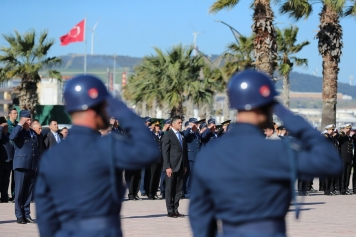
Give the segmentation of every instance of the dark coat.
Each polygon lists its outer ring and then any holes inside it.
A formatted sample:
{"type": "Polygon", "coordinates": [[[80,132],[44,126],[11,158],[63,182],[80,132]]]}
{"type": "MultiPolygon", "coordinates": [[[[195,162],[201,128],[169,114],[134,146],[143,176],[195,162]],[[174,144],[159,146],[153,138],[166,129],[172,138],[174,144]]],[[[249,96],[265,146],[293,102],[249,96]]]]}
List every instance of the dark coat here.
{"type": "Polygon", "coordinates": [[[182,142],[182,147],[176,135],[172,129],[169,129],[164,135],[162,139],[162,147],[163,165],[163,169],[165,170],[169,168],[171,168],[173,172],[178,172],[182,165],[183,163],[183,167],[186,168],[187,166],[187,145],[184,137],[182,133],[181,132],[182,142]]]}
{"type": "Polygon", "coordinates": [[[339,143],[341,157],[344,162],[347,163],[351,163],[353,158],[353,139],[347,135],[343,133],[340,133],[337,138],[339,143]]]}
{"type": "MultiPolygon", "coordinates": [[[[50,130],[45,136],[44,138],[44,142],[47,149],[53,146],[53,145],[57,145],[57,142],[54,135],[50,130]]],[[[61,135],[60,133],[57,133],[60,139],[61,140],[62,140],[61,135]]]]}
{"type": "Polygon", "coordinates": [[[9,138],[9,133],[5,134],[4,132],[3,134],[3,127],[0,126],[0,163],[5,162],[11,162],[13,158],[14,154],[14,147],[9,138]]]}
{"type": "MultiPolygon", "coordinates": [[[[290,207],[291,195],[291,159],[288,155],[291,148],[281,140],[266,140],[259,128],[250,124],[236,123],[229,132],[200,151],[196,158],[194,173],[192,180],[191,195],[189,211],[189,217],[194,237],[214,237],[217,232],[217,221],[228,224],[237,226],[242,223],[264,220],[273,220],[278,219],[283,221],[290,207]],[[257,189],[259,194],[255,193],[257,189]]],[[[303,118],[294,115],[288,111],[281,109],[276,115],[281,119],[288,130],[300,142],[299,146],[293,145],[296,150],[295,154],[298,177],[329,176],[338,176],[342,170],[342,164],[341,160],[330,143],[307,123],[303,118]]],[[[255,236],[265,236],[261,227],[260,233],[255,236]]]]}
{"type": "Polygon", "coordinates": [[[152,132],[154,137],[153,137],[157,144],[159,148],[160,152],[160,156],[158,160],[157,159],[157,163],[163,163],[162,150],[162,139],[161,141],[163,134],[161,131],[157,136],[156,134],[152,132]]]}
{"type": "Polygon", "coordinates": [[[78,230],[68,230],[60,228],[63,223],[75,223],[76,221],[115,215],[119,217],[121,203],[126,190],[123,186],[122,173],[123,169],[138,170],[156,161],[159,155],[159,150],[150,133],[145,127],[141,119],[123,104],[119,103],[116,107],[119,121],[126,136],[119,135],[114,133],[101,137],[100,133],[87,127],[73,126],[67,138],[44,153],[41,159],[37,176],[35,189],[36,213],[40,236],[101,236],[118,237],[122,236],[119,221],[115,228],[83,230],[78,224],[78,230]]]}
{"type": "Polygon", "coordinates": [[[184,132],[183,130],[183,134],[187,143],[188,153],[188,160],[191,161],[195,161],[196,154],[197,154],[200,149],[202,144],[201,135],[197,132],[195,132],[195,133],[191,131],[191,128],[187,128],[184,132]]]}
{"type": "Polygon", "coordinates": [[[37,164],[39,156],[38,147],[38,141],[37,136],[34,130],[30,129],[28,131],[24,129],[21,125],[17,125],[10,134],[10,140],[13,141],[15,149],[13,161],[13,168],[14,170],[19,168],[24,169],[37,170],[37,164]]]}

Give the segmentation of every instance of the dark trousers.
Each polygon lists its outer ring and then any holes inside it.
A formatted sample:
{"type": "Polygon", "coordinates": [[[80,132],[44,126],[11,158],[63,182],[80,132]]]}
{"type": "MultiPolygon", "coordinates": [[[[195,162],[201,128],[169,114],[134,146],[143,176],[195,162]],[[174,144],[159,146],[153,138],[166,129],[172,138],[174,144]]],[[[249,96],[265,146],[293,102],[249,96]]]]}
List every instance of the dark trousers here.
{"type": "Polygon", "coordinates": [[[335,178],[333,177],[329,177],[324,179],[324,194],[329,195],[330,193],[335,191],[335,178]]]}
{"type": "Polygon", "coordinates": [[[351,169],[351,163],[348,163],[344,162],[343,172],[341,178],[341,188],[340,192],[343,194],[345,194],[348,189],[350,179],[351,169]]]}
{"type": "Polygon", "coordinates": [[[17,218],[26,218],[30,217],[30,205],[33,193],[34,184],[35,176],[35,172],[34,170],[22,169],[16,169],[14,172],[14,177],[16,185],[15,188],[15,214],[17,218]]]}
{"type": "Polygon", "coordinates": [[[298,194],[305,194],[307,190],[310,185],[310,181],[299,180],[298,178],[298,194]]]}
{"type": "Polygon", "coordinates": [[[353,193],[356,194],[356,156],[353,160],[353,174],[352,179],[353,193]]]}
{"type": "Polygon", "coordinates": [[[165,196],[167,211],[169,213],[178,211],[179,203],[182,193],[183,182],[183,178],[184,174],[183,168],[182,166],[178,172],[173,172],[170,178],[166,174],[166,185],[165,196]]]}
{"type": "Polygon", "coordinates": [[[0,188],[1,202],[8,202],[8,191],[10,180],[11,173],[12,167],[12,162],[3,162],[0,166],[0,188]]]}
{"type": "Polygon", "coordinates": [[[149,187],[151,174],[151,166],[150,166],[143,169],[142,168],[140,184],[139,189],[141,193],[141,194],[145,194],[147,195],[149,191],[149,187]]]}
{"type": "Polygon", "coordinates": [[[139,186],[141,175],[141,170],[125,170],[125,175],[126,187],[127,187],[129,191],[128,196],[130,198],[134,198],[137,194],[139,190],[139,186]]]}
{"type": "Polygon", "coordinates": [[[155,196],[158,190],[158,185],[159,187],[161,173],[163,164],[161,163],[156,163],[151,165],[150,176],[149,189],[148,194],[151,196],[155,196]]]}
{"type": "Polygon", "coordinates": [[[187,166],[187,171],[184,176],[183,193],[184,196],[185,194],[188,198],[190,196],[191,188],[191,179],[193,172],[194,161],[189,160],[188,167],[187,166]]]}
{"type": "Polygon", "coordinates": [[[161,171],[160,184],[160,189],[161,195],[165,196],[165,185],[166,187],[165,183],[166,171],[164,170],[161,171]]]}
{"type": "Polygon", "coordinates": [[[14,170],[12,170],[11,175],[11,196],[14,200],[15,196],[15,181],[14,174],[14,170]]]}
{"type": "Polygon", "coordinates": [[[324,191],[325,189],[325,179],[324,178],[320,178],[319,176],[319,191],[324,191]]]}

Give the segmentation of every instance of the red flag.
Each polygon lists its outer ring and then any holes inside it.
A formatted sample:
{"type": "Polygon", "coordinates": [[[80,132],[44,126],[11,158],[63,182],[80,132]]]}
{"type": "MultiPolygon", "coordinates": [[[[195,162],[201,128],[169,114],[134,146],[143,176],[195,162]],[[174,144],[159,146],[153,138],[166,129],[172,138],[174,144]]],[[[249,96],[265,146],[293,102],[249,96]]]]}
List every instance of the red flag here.
{"type": "Polygon", "coordinates": [[[70,43],[78,42],[82,42],[84,41],[85,33],[85,19],[83,19],[83,20],[71,29],[68,34],[65,35],[60,37],[61,45],[64,46],[69,44],[70,43]]]}

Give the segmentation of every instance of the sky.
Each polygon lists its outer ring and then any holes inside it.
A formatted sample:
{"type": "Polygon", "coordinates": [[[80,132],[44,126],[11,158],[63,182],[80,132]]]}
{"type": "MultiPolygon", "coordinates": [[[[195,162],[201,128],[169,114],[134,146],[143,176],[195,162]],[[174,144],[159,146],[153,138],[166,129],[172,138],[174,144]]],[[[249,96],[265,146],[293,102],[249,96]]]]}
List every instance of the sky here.
{"type": "MultiPolygon", "coordinates": [[[[7,34],[12,33],[16,30],[23,33],[30,29],[41,31],[47,28],[50,37],[57,41],[50,52],[50,56],[59,56],[71,53],[76,54],[83,54],[85,50],[85,43],[74,43],[67,46],[60,46],[59,37],[68,33],[70,29],[86,17],[86,37],[87,41],[86,52],[90,54],[91,36],[90,28],[99,20],[94,37],[94,54],[117,55],[140,57],[154,53],[153,47],[169,50],[172,46],[178,44],[193,45],[193,32],[201,32],[197,38],[197,45],[200,51],[208,55],[223,53],[229,43],[234,42],[234,38],[228,27],[216,21],[223,21],[232,26],[244,35],[251,35],[252,16],[253,11],[250,7],[252,1],[242,1],[234,8],[228,11],[224,10],[216,14],[209,14],[209,8],[215,0],[137,0],[133,1],[113,0],[63,0],[59,1],[37,0],[1,0],[0,15],[0,34],[7,34]]],[[[314,10],[311,16],[306,20],[296,21],[278,13],[278,6],[271,4],[275,13],[275,23],[278,28],[285,28],[294,25],[299,27],[298,43],[307,40],[311,43],[296,56],[309,59],[309,66],[305,68],[295,68],[294,71],[322,76],[322,59],[317,49],[317,41],[315,37],[318,29],[321,4],[313,5],[314,10]]],[[[355,45],[356,37],[355,25],[356,19],[348,17],[340,20],[343,28],[343,40],[344,46],[340,64],[339,81],[348,83],[350,74],[356,76],[356,67],[355,61],[356,49],[355,45]]],[[[0,46],[6,45],[4,38],[0,37],[0,46]]]]}

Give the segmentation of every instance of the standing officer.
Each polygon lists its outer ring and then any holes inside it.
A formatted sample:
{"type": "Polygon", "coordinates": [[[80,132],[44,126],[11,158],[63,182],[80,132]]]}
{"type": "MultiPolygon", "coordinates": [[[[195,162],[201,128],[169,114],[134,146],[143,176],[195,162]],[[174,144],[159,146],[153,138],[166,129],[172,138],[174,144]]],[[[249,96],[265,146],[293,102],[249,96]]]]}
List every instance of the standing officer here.
{"type": "Polygon", "coordinates": [[[148,199],[153,200],[159,199],[158,198],[157,193],[160,181],[161,173],[163,165],[163,159],[161,149],[162,151],[161,144],[161,139],[163,134],[164,133],[160,131],[160,125],[159,121],[154,122],[152,128],[153,137],[156,142],[161,154],[159,160],[158,158],[157,162],[152,164],[150,168],[150,174],[148,186],[148,199]]]}
{"type": "Polygon", "coordinates": [[[30,217],[30,204],[32,199],[36,169],[39,156],[38,147],[38,140],[35,131],[30,128],[31,122],[31,114],[29,110],[22,110],[20,113],[20,120],[16,127],[12,131],[9,138],[14,143],[15,149],[13,163],[14,177],[16,185],[15,186],[15,214],[17,219],[17,223],[21,224],[32,223],[36,222],[30,217]]]}
{"type": "Polygon", "coordinates": [[[340,189],[341,187],[340,193],[343,195],[352,195],[352,194],[348,189],[350,178],[352,165],[353,155],[353,151],[354,147],[353,140],[350,136],[350,132],[352,127],[351,124],[346,124],[342,126],[343,130],[339,135],[337,138],[339,143],[341,155],[341,157],[343,161],[344,166],[342,175],[340,181],[341,184],[340,189]]]}
{"type": "Polygon", "coordinates": [[[183,134],[187,143],[188,153],[188,162],[187,171],[184,177],[184,181],[183,188],[182,198],[189,198],[190,196],[190,184],[191,178],[190,178],[193,173],[193,169],[195,158],[202,145],[201,138],[201,137],[198,131],[198,124],[197,126],[198,120],[195,118],[190,118],[188,122],[189,122],[188,127],[187,129],[183,131],[183,134]]]}
{"type": "Polygon", "coordinates": [[[122,236],[120,225],[120,214],[121,204],[125,190],[123,185],[122,174],[123,169],[138,170],[156,161],[159,155],[159,149],[152,138],[152,134],[145,128],[140,118],[136,115],[122,102],[109,95],[105,86],[101,80],[93,76],[87,75],[80,75],[67,82],[64,91],[64,97],[66,104],[66,110],[71,116],[73,126],[67,138],[46,152],[40,161],[35,193],[36,209],[39,231],[41,236],[116,236],[122,236]],[[127,136],[123,136],[116,133],[101,137],[98,130],[108,128],[110,115],[118,119],[122,128],[127,136]]]}
{"type": "MultiPolygon", "coordinates": [[[[162,169],[160,180],[160,185],[161,199],[165,199],[165,181],[166,171],[162,169]]],[[[165,120],[164,121],[164,125],[162,129],[162,133],[161,142],[163,136],[171,127],[171,119],[167,119],[165,120]]]]}
{"type": "MultiPolygon", "coordinates": [[[[339,146],[337,140],[333,137],[334,129],[335,131],[335,126],[334,124],[330,124],[325,127],[325,132],[324,130],[323,134],[326,138],[333,146],[336,154],[340,155],[339,146]]],[[[338,183],[338,179],[337,177],[333,177],[329,176],[331,177],[327,177],[324,179],[320,178],[320,180],[323,180],[324,186],[324,194],[327,195],[331,196],[336,195],[335,190],[335,185],[337,181],[338,183]]]]}
{"type": "Polygon", "coordinates": [[[14,149],[13,145],[9,139],[8,124],[5,118],[6,117],[0,117],[0,187],[1,203],[8,203],[8,191],[10,179],[10,176],[12,168],[12,161],[14,153],[14,149]]]}
{"type": "MultiPolygon", "coordinates": [[[[146,167],[141,170],[141,174],[140,178],[139,189],[142,197],[143,196],[147,196],[146,189],[147,191],[149,184],[148,186],[150,176],[149,169],[150,171],[150,166],[149,166],[147,167],[146,167]],[[146,176],[146,172],[147,170],[147,174],[146,176]]],[[[147,116],[143,118],[145,126],[151,131],[151,130],[150,126],[152,121],[151,118],[152,117],[147,116]]],[[[138,197],[137,195],[136,198],[136,200],[140,200],[141,199],[137,199],[138,197]]]]}
{"type": "Polygon", "coordinates": [[[218,136],[216,132],[216,120],[214,118],[210,118],[208,121],[207,129],[201,134],[202,141],[205,146],[209,141],[216,139],[218,136]]]}
{"type": "Polygon", "coordinates": [[[285,217],[289,208],[295,182],[293,176],[297,174],[307,177],[317,175],[337,175],[343,168],[340,160],[329,143],[302,118],[293,114],[275,100],[277,92],[271,79],[263,73],[247,70],[232,77],[228,85],[228,92],[231,107],[238,110],[237,122],[229,132],[222,138],[218,139],[208,146],[201,150],[196,159],[189,210],[189,216],[194,236],[265,236],[285,236],[285,217]],[[289,140],[268,140],[261,134],[261,130],[270,124],[273,112],[282,120],[285,126],[298,140],[303,141],[300,145],[283,142],[289,140]],[[253,195],[257,189],[262,195],[253,195]],[[293,151],[291,147],[298,150],[293,151]],[[290,154],[289,158],[286,154],[290,154]]]}

